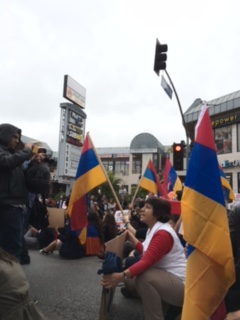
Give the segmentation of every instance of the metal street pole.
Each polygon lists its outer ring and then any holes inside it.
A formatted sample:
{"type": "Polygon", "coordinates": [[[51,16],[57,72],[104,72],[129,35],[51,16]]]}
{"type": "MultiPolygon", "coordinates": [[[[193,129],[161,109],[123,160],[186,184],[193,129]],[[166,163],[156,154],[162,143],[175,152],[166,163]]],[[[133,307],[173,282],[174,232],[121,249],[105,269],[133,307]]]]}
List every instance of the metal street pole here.
{"type": "Polygon", "coordinates": [[[189,155],[189,134],[187,129],[186,124],[183,113],[179,98],[177,92],[173,83],[166,69],[165,68],[165,72],[170,82],[173,89],[174,93],[176,97],[180,112],[181,113],[182,121],[185,130],[186,136],[186,169],[188,165],[189,155]]]}

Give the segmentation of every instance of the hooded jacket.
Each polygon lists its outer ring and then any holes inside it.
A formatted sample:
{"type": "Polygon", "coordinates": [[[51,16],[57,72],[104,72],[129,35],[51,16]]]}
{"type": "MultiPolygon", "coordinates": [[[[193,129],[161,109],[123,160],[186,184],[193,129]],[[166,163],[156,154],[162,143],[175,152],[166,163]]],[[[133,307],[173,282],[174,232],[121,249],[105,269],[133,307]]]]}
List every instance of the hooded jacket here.
{"type": "MultiPolygon", "coordinates": [[[[30,159],[32,155],[31,150],[27,148],[17,151],[9,148],[9,143],[12,137],[16,133],[18,133],[21,139],[21,130],[14,126],[10,124],[1,124],[0,127],[0,206],[7,205],[22,205],[26,204],[27,194],[24,172],[22,168],[23,162],[30,159]]],[[[19,145],[23,144],[20,141],[19,145]]]]}

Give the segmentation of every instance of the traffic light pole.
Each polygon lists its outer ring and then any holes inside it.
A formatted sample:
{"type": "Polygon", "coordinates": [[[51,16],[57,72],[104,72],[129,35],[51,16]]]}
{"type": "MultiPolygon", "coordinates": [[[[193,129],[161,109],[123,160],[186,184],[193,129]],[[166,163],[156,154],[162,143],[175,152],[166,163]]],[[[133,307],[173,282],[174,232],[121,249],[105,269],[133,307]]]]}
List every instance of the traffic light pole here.
{"type": "Polygon", "coordinates": [[[170,82],[173,89],[174,93],[176,97],[180,112],[181,113],[182,121],[185,130],[186,136],[186,163],[188,166],[189,152],[189,134],[187,129],[186,124],[183,113],[179,98],[177,92],[173,83],[166,69],[164,70],[170,82]]]}

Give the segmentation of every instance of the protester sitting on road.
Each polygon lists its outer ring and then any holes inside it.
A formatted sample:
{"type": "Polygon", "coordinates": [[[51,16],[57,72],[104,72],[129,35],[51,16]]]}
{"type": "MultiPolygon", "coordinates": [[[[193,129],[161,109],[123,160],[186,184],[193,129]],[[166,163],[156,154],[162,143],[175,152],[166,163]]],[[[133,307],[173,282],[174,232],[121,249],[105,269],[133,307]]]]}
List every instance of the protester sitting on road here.
{"type": "Polygon", "coordinates": [[[47,228],[38,230],[32,226],[29,226],[29,227],[24,236],[25,242],[28,249],[41,249],[44,247],[49,245],[54,239],[54,229],[52,228],[47,228]]]}
{"type": "Polygon", "coordinates": [[[86,237],[86,244],[81,246],[79,239],[79,231],[72,231],[70,228],[70,220],[67,220],[66,225],[66,231],[64,235],[59,233],[54,241],[40,251],[41,254],[48,254],[58,249],[60,257],[68,259],[77,259],[81,258],[85,256],[93,255],[97,255],[103,250],[104,242],[104,238],[103,231],[100,219],[98,215],[95,211],[90,211],[87,216],[88,220],[87,232],[86,237]]]}
{"type": "Polygon", "coordinates": [[[114,198],[110,198],[110,199],[107,205],[107,210],[112,213],[115,213],[116,209],[116,202],[115,204],[114,198]]]}
{"type": "Polygon", "coordinates": [[[137,230],[140,228],[147,228],[146,224],[142,222],[141,223],[140,214],[141,208],[144,206],[145,202],[145,200],[141,200],[134,204],[134,206],[131,202],[128,206],[129,210],[129,215],[128,213],[129,219],[129,220],[132,226],[137,230]]]}
{"type": "Polygon", "coordinates": [[[104,250],[104,242],[105,242],[103,229],[102,222],[97,212],[90,210],[87,217],[88,221],[87,231],[86,246],[86,254],[87,256],[92,255],[97,255],[104,250]]]}
{"type": "Polygon", "coordinates": [[[79,232],[71,230],[69,221],[67,221],[65,226],[66,230],[64,234],[59,233],[57,226],[55,229],[55,240],[53,240],[50,244],[43,248],[39,251],[41,254],[47,254],[52,253],[56,250],[58,250],[60,258],[61,257],[67,259],[77,259],[81,258],[85,256],[85,249],[84,247],[80,245],[78,236],[79,232]]]}
{"type": "Polygon", "coordinates": [[[30,287],[23,270],[20,264],[18,263],[16,258],[10,255],[1,248],[0,249],[0,314],[0,319],[9,320],[15,319],[18,320],[48,320],[41,312],[37,307],[35,303],[30,299],[29,294],[29,289],[30,287]]]}
{"type": "Polygon", "coordinates": [[[103,275],[101,283],[105,288],[110,288],[116,286],[120,281],[125,281],[126,286],[130,286],[135,287],[142,300],[145,318],[145,320],[164,320],[164,314],[163,305],[167,305],[182,306],[184,295],[184,285],[186,266],[186,259],[183,248],[176,233],[168,222],[170,218],[170,203],[166,200],[155,197],[149,197],[146,201],[144,206],[141,211],[141,221],[148,225],[148,230],[145,241],[142,244],[131,232],[127,231],[127,239],[131,241],[134,245],[136,250],[142,255],[139,261],[134,264],[123,272],[117,273],[113,273],[109,275],[103,275]]]}
{"type": "Polygon", "coordinates": [[[118,230],[116,222],[114,215],[115,214],[110,213],[106,213],[106,215],[104,215],[103,222],[103,228],[104,238],[104,242],[107,242],[111,240],[117,236],[118,232],[118,230]]]}
{"type": "Polygon", "coordinates": [[[38,240],[37,235],[39,232],[38,230],[31,226],[29,226],[29,227],[25,234],[24,235],[25,242],[27,246],[28,249],[39,249],[39,244],[38,240]]]}

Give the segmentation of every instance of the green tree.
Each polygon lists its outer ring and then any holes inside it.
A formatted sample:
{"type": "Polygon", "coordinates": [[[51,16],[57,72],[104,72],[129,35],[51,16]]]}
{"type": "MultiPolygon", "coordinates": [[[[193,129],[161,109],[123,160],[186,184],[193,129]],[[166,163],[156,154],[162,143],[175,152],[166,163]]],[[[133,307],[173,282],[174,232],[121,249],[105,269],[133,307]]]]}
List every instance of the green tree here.
{"type": "MultiPolygon", "coordinates": [[[[148,194],[148,191],[140,187],[138,190],[137,195],[136,193],[135,201],[138,198],[145,199],[147,194],[148,194]]],[[[134,194],[135,196],[136,188],[139,186],[133,186],[131,189],[131,196],[133,199],[134,194]]]]}
{"type": "MultiPolygon", "coordinates": [[[[114,197],[111,189],[108,182],[106,182],[101,185],[97,187],[90,192],[90,194],[94,194],[92,195],[97,196],[98,194],[98,190],[101,190],[101,194],[105,196],[106,196],[107,199],[109,199],[112,197],[114,197]]],[[[112,172],[107,172],[108,177],[114,190],[118,197],[119,199],[119,193],[118,195],[119,187],[123,184],[123,180],[119,178],[116,178],[112,172]]]]}

